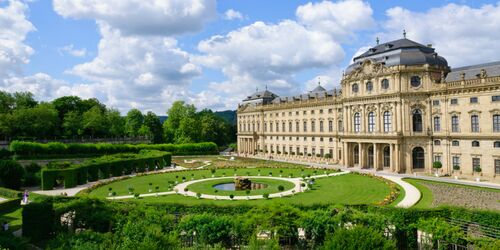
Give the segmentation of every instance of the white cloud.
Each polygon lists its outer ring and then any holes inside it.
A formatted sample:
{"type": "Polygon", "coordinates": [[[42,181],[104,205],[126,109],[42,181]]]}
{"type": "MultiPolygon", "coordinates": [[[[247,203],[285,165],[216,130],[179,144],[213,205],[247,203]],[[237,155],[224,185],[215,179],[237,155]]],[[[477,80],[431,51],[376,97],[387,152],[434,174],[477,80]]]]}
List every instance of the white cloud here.
{"type": "Polygon", "coordinates": [[[167,36],[199,31],[205,23],[216,16],[216,0],[153,0],[149,1],[139,0],[54,0],[53,3],[55,11],[64,17],[94,19],[100,22],[104,22],[115,28],[120,30],[124,35],[160,35],[167,36]]]}
{"type": "Polygon", "coordinates": [[[35,29],[31,22],[28,21],[26,17],[27,5],[20,1],[10,1],[4,8],[0,8],[0,82],[7,77],[19,74],[23,65],[29,63],[29,57],[34,53],[33,49],[24,43],[27,34],[35,29]]]}
{"type": "Polygon", "coordinates": [[[224,17],[227,20],[233,20],[237,19],[238,20],[242,20],[246,18],[241,13],[237,11],[232,9],[229,9],[225,12],[224,17]]]}
{"type": "Polygon", "coordinates": [[[448,60],[449,64],[453,67],[487,62],[496,60],[500,60],[500,56],[498,52],[500,49],[500,28],[500,3],[495,4],[489,4],[476,8],[465,5],[449,4],[442,7],[430,9],[424,12],[415,12],[399,7],[395,7],[385,11],[388,19],[384,24],[384,32],[379,34],[384,41],[401,38],[402,30],[406,29],[408,38],[421,43],[431,43],[435,47],[437,52],[448,60]]]}
{"type": "Polygon", "coordinates": [[[76,49],[73,44],[70,44],[58,49],[58,50],[61,55],[68,54],[75,57],[85,57],[87,53],[87,52],[86,48],[76,49]]]}
{"type": "Polygon", "coordinates": [[[196,58],[196,62],[211,68],[220,69],[229,79],[223,82],[210,84],[210,88],[214,91],[223,92],[236,98],[232,105],[234,105],[252,92],[258,87],[263,89],[266,84],[271,89],[280,93],[289,93],[293,90],[297,91],[300,87],[293,78],[294,74],[303,70],[314,68],[325,68],[340,63],[344,56],[344,52],[336,40],[327,34],[321,32],[309,30],[305,27],[291,20],[286,20],[276,24],[266,24],[262,22],[257,22],[224,35],[214,36],[199,43],[198,48],[204,54],[196,58]]]}
{"type": "Polygon", "coordinates": [[[317,3],[308,3],[297,8],[296,13],[299,22],[309,28],[315,30],[330,34],[340,41],[345,41],[350,38],[354,38],[354,32],[356,31],[369,29],[375,27],[375,22],[372,15],[373,11],[369,3],[358,0],[345,0],[336,2],[324,1],[317,3]]]}

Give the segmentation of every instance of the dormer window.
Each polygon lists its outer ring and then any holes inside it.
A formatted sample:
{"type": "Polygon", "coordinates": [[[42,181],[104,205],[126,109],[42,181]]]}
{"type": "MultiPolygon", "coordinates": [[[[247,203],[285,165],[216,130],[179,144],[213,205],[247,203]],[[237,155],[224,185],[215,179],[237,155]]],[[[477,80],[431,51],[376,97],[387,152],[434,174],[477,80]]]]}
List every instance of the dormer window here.
{"type": "Polygon", "coordinates": [[[357,83],[354,83],[352,86],[352,91],[353,93],[357,93],[359,91],[359,87],[357,83]]]}
{"type": "Polygon", "coordinates": [[[372,82],[367,82],[366,85],[366,89],[369,93],[370,92],[373,90],[373,86],[372,82]]]}
{"type": "Polygon", "coordinates": [[[391,48],[393,45],[391,44],[386,44],[385,47],[386,50],[391,48]]]}
{"type": "Polygon", "coordinates": [[[412,87],[419,87],[421,84],[421,78],[418,76],[412,76],[410,80],[410,83],[412,87]]]}
{"type": "Polygon", "coordinates": [[[377,50],[375,48],[371,48],[368,50],[372,53],[373,53],[377,50]]]}

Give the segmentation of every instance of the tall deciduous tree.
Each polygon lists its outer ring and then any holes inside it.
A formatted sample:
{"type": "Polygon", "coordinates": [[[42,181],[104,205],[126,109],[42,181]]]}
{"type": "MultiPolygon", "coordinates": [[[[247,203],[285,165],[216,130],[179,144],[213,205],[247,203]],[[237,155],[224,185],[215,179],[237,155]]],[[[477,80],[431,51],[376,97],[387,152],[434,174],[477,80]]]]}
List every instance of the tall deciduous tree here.
{"type": "Polygon", "coordinates": [[[15,101],[13,96],[9,93],[4,91],[0,91],[0,114],[3,113],[7,113],[11,111],[14,106],[15,101]]]}
{"type": "MultiPolygon", "coordinates": [[[[165,139],[167,142],[182,141],[188,139],[189,135],[185,134],[185,131],[178,131],[181,125],[181,120],[188,118],[194,119],[196,112],[196,108],[192,105],[185,104],[185,101],[175,101],[167,112],[168,118],[163,125],[165,139]]],[[[184,122],[185,125],[191,122],[184,122]]]]}
{"type": "Polygon", "coordinates": [[[44,138],[51,136],[58,135],[59,125],[59,119],[58,114],[51,104],[47,103],[42,103],[33,108],[27,108],[17,109],[13,111],[12,118],[12,126],[11,130],[15,136],[24,136],[44,138]]]}
{"type": "Polygon", "coordinates": [[[106,116],[108,121],[109,127],[109,134],[113,137],[117,137],[124,136],[125,134],[125,118],[121,116],[120,112],[115,109],[111,109],[106,112],[106,116]]]}
{"type": "Polygon", "coordinates": [[[28,92],[15,92],[13,96],[14,98],[14,104],[16,109],[31,108],[35,107],[37,105],[37,101],[34,98],[32,93],[28,92]]]}
{"type": "Polygon", "coordinates": [[[137,109],[132,109],[127,113],[126,120],[126,127],[125,125],[127,135],[132,136],[134,137],[139,135],[139,131],[142,125],[143,125],[144,119],[143,114],[137,109]]]}
{"type": "Polygon", "coordinates": [[[83,129],[89,134],[93,137],[97,136],[101,136],[106,134],[108,126],[107,120],[105,116],[103,111],[101,110],[99,106],[95,106],[83,114],[83,129]]]}
{"type": "Polygon", "coordinates": [[[64,116],[62,127],[63,129],[63,133],[65,136],[74,137],[81,135],[83,132],[82,119],[81,115],[78,111],[74,110],[66,113],[64,116]]]}
{"type": "Polygon", "coordinates": [[[149,132],[148,136],[152,139],[153,143],[161,143],[163,140],[163,134],[162,125],[159,118],[153,112],[149,111],[144,118],[144,127],[145,125],[148,129],[148,133],[149,132]]]}

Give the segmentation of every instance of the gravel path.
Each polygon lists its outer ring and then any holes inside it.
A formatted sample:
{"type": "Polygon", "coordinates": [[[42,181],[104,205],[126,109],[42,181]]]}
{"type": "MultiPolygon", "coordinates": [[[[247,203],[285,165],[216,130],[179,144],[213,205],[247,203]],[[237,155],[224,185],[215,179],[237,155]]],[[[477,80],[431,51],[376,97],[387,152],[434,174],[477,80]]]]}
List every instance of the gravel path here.
{"type": "Polygon", "coordinates": [[[433,201],[431,206],[436,207],[442,205],[452,205],[465,207],[469,208],[480,209],[485,209],[500,210],[500,192],[496,192],[492,191],[463,187],[446,185],[442,184],[437,184],[422,182],[421,184],[425,186],[431,190],[433,194],[433,201]]]}

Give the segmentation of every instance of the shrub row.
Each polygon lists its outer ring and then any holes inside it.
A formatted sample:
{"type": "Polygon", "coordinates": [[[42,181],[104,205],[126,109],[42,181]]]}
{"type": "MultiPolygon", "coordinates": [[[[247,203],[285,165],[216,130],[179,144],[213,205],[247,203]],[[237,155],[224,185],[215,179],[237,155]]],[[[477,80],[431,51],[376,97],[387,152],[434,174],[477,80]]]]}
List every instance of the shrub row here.
{"type": "Polygon", "coordinates": [[[99,143],[90,143],[84,144],[72,143],[66,144],[57,142],[47,143],[25,142],[19,141],[15,141],[10,144],[10,152],[19,158],[44,158],[65,157],[77,155],[80,156],[88,156],[103,155],[121,153],[137,153],[143,150],[155,150],[171,152],[174,155],[199,155],[218,154],[218,148],[216,144],[212,142],[178,144],[121,144],[99,143]]]}
{"type": "Polygon", "coordinates": [[[0,196],[3,197],[7,198],[11,198],[15,199],[16,198],[20,198],[22,197],[22,193],[18,191],[1,187],[0,188],[0,196]]]}
{"type": "Polygon", "coordinates": [[[19,198],[15,198],[17,199],[11,199],[0,203],[0,214],[2,214],[13,211],[20,207],[21,205],[21,199],[19,198]]]}
{"type": "Polygon", "coordinates": [[[171,153],[153,150],[153,151],[143,150],[137,154],[127,153],[103,156],[102,157],[86,161],[79,165],[68,163],[52,163],[43,168],[41,174],[41,184],[42,190],[48,190],[53,189],[55,182],[59,179],[64,181],[64,188],[70,188],[92,181],[129,174],[133,172],[141,173],[149,170],[160,169],[171,164],[171,153]]]}

